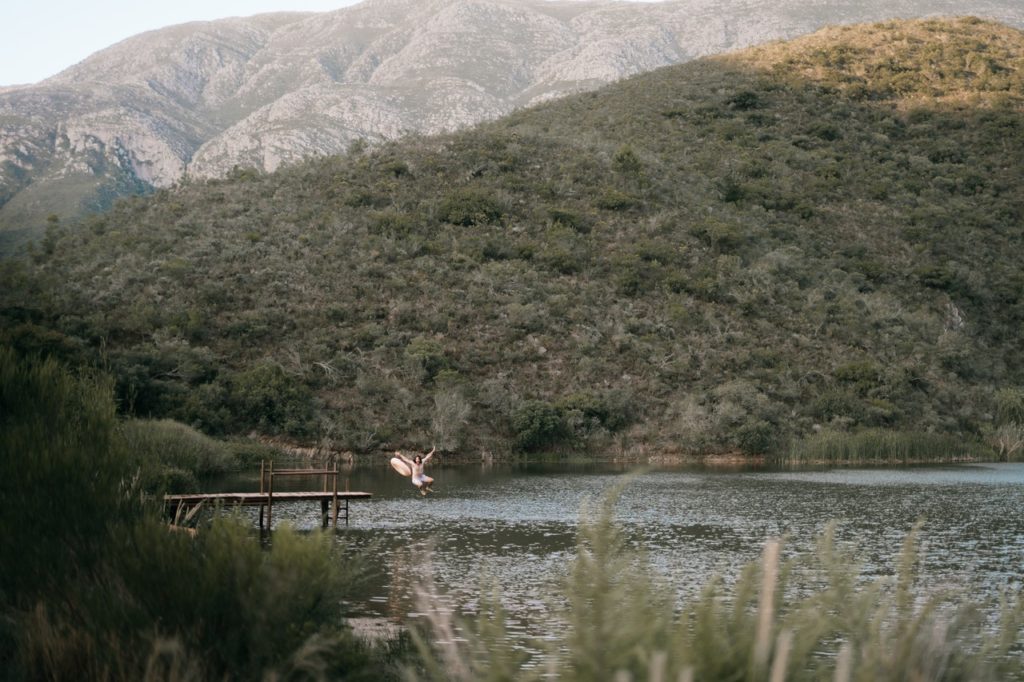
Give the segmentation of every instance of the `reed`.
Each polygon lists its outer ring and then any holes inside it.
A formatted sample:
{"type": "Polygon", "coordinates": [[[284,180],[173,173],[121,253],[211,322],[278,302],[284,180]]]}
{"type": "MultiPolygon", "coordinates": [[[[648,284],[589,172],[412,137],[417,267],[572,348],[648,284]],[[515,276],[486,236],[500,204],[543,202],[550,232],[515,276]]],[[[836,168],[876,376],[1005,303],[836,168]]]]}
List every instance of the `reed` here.
{"type": "Polygon", "coordinates": [[[199,478],[223,473],[235,468],[236,460],[229,446],[225,443],[209,437],[184,424],[170,420],[128,419],[120,425],[119,431],[127,450],[136,462],[140,472],[142,486],[149,491],[178,492],[189,492],[197,489],[199,478]]]}
{"type": "Polygon", "coordinates": [[[189,471],[200,477],[225,472],[233,468],[234,462],[233,454],[227,444],[209,437],[182,423],[167,419],[157,420],[132,419],[124,422],[120,430],[130,451],[144,461],[157,463],[189,471]]]}
{"type": "Polygon", "coordinates": [[[855,432],[844,432],[825,430],[795,443],[779,460],[786,463],[863,463],[896,464],[961,461],[992,458],[993,454],[989,447],[980,442],[937,433],[869,429],[855,432]]]}
{"type": "Polygon", "coordinates": [[[916,584],[918,528],[908,533],[895,576],[869,577],[859,574],[854,550],[837,546],[832,525],[823,534],[814,553],[785,557],[781,543],[770,540],[760,561],[749,564],[732,586],[712,577],[699,596],[676,611],[670,608],[675,590],[650,573],[643,560],[625,547],[612,520],[613,502],[608,501],[597,518],[583,518],[576,558],[567,578],[561,623],[543,643],[518,641],[485,614],[471,620],[454,619],[449,605],[440,618],[442,600],[435,596],[420,605],[429,623],[419,636],[424,664],[406,671],[408,680],[473,679],[478,672],[488,670],[488,652],[501,659],[501,675],[478,679],[529,680],[608,680],[659,682],[681,680],[998,680],[1019,678],[1024,672],[1020,659],[1024,630],[1024,603],[1017,594],[997,606],[972,602],[966,594],[931,594],[916,584]],[[528,659],[510,668],[506,651],[527,645],[544,646],[544,666],[528,659]]]}

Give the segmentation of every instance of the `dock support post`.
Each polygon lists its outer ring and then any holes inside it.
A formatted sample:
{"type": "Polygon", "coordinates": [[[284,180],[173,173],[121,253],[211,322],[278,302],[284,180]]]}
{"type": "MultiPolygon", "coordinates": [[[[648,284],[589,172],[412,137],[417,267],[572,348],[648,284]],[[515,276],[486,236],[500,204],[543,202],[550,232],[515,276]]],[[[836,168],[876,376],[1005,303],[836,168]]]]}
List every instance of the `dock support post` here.
{"type": "Polygon", "coordinates": [[[339,509],[338,486],[338,466],[337,461],[335,461],[333,475],[333,528],[337,528],[338,523],[339,509]]]}
{"type": "Polygon", "coordinates": [[[273,460],[271,460],[269,466],[269,471],[267,495],[267,529],[268,531],[272,530],[272,516],[273,494],[273,460]]]}

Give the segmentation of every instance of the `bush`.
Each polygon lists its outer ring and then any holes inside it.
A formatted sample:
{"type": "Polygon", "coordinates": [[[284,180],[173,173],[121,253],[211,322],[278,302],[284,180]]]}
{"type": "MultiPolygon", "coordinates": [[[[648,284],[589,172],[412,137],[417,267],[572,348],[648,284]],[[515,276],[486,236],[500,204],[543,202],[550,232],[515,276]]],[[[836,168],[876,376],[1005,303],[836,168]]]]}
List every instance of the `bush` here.
{"type": "Polygon", "coordinates": [[[438,209],[438,218],[444,222],[464,226],[492,224],[499,222],[504,214],[504,210],[500,202],[485,190],[473,188],[463,188],[448,195],[441,203],[438,209]]]}
{"type": "Polygon", "coordinates": [[[639,207],[641,204],[640,200],[634,196],[613,188],[605,188],[596,198],[594,203],[599,208],[610,211],[627,211],[631,209],[639,207]]]}
{"type": "Polygon", "coordinates": [[[1024,389],[1015,388],[1005,388],[998,391],[995,396],[996,410],[996,417],[997,423],[1002,425],[1009,424],[1013,424],[1024,425],[1024,389]]]}
{"type": "Polygon", "coordinates": [[[155,679],[146,672],[163,667],[179,671],[165,679],[302,679],[305,671],[320,669],[330,678],[372,680],[389,671],[342,625],[342,599],[351,594],[359,574],[347,557],[340,563],[335,540],[327,534],[298,535],[286,526],[277,528],[269,551],[253,538],[250,529],[229,517],[218,517],[196,537],[169,533],[162,523],[145,520],[124,529],[109,563],[110,580],[91,583],[31,612],[22,620],[18,664],[25,679],[98,679],[121,680],[155,679]]]}
{"type": "Polygon", "coordinates": [[[437,374],[449,366],[443,347],[438,341],[421,336],[411,340],[404,350],[404,355],[421,374],[423,384],[431,382],[437,374]]]}
{"type": "Polygon", "coordinates": [[[561,226],[569,228],[581,234],[586,234],[590,232],[591,228],[591,222],[587,217],[569,209],[559,208],[550,208],[548,214],[553,226],[561,226]]]}
{"type": "Polygon", "coordinates": [[[289,377],[278,364],[264,363],[234,376],[231,386],[229,399],[239,420],[248,427],[257,428],[267,433],[284,433],[292,435],[307,435],[312,428],[313,416],[313,404],[312,393],[306,385],[294,377],[289,377]]]}
{"type": "Polygon", "coordinates": [[[551,446],[561,441],[565,434],[565,429],[563,416],[560,410],[554,406],[546,402],[538,400],[529,400],[519,405],[514,412],[511,419],[514,439],[518,448],[527,451],[534,451],[551,446]]]}

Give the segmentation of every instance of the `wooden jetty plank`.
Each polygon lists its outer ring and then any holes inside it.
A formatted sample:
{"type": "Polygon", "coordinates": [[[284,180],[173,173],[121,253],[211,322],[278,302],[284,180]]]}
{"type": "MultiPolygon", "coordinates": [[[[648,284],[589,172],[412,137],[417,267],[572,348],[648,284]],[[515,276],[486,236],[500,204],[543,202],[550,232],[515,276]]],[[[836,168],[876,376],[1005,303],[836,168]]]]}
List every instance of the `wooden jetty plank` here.
{"type": "MultiPolygon", "coordinates": [[[[233,493],[211,493],[169,494],[164,496],[165,505],[175,504],[182,502],[189,506],[204,501],[214,502],[220,499],[226,503],[246,505],[267,504],[271,493],[249,492],[233,493]]],[[[332,500],[335,495],[333,491],[277,491],[272,493],[274,502],[280,502],[332,500]]],[[[336,493],[338,499],[365,499],[372,498],[372,493],[352,491],[340,491],[336,493]]]]}

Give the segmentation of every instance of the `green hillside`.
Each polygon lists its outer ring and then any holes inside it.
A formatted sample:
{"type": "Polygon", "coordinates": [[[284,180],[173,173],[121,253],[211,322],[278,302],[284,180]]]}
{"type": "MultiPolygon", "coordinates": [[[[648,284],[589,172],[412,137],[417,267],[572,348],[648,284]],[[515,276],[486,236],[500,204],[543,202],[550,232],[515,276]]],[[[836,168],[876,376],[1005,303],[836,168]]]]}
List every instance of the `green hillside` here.
{"type": "Polygon", "coordinates": [[[252,432],[360,450],[429,445],[462,452],[586,448],[592,452],[775,452],[818,430],[848,432],[874,428],[974,437],[997,424],[999,396],[1019,396],[1024,380],[1021,327],[1024,320],[1024,33],[974,18],[889,23],[827,30],[803,39],[664,69],[447,137],[418,139],[316,160],[267,175],[240,168],[229,180],[190,184],[124,203],[70,235],[56,227],[29,259],[5,263],[0,278],[0,334],[13,346],[107,369],[115,376],[124,412],[182,420],[213,434],[252,432]]]}

